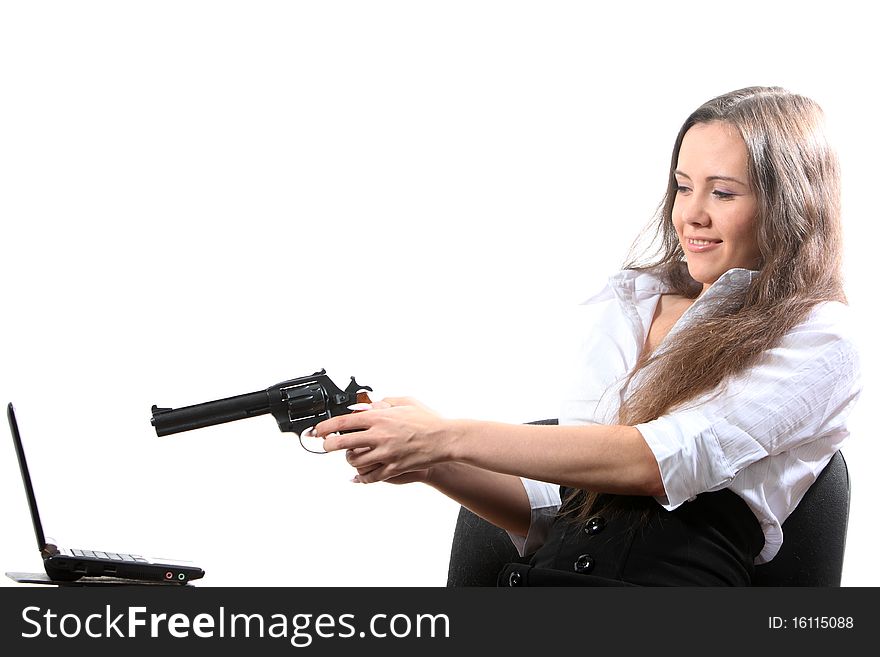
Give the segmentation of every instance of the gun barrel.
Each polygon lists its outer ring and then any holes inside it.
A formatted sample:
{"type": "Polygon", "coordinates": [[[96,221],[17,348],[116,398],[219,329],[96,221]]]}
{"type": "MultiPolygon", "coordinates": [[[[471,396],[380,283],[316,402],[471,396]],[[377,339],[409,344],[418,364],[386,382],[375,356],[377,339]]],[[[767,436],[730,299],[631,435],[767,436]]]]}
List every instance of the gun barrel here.
{"type": "Polygon", "coordinates": [[[200,404],[173,409],[159,408],[153,405],[151,423],[155,427],[158,437],[271,413],[268,391],[264,390],[200,404]]]}

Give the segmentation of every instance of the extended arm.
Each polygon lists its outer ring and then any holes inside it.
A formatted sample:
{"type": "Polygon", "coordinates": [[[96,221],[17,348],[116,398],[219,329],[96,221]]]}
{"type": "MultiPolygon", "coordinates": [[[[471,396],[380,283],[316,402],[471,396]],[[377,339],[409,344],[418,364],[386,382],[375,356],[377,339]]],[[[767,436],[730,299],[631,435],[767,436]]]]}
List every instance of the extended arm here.
{"type": "Polygon", "coordinates": [[[426,472],[424,482],[493,524],[521,536],[525,536],[529,529],[531,514],[529,499],[519,477],[507,474],[498,473],[459,463],[448,462],[436,465],[426,472]]]}
{"type": "Polygon", "coordinates": [[[492,422],[458,420],[449,422],[450,435],[447,461],[464,463],[488,470],[556,483],[574,488],[629,495],[663,495],[663,487],[658,467],[653,454],[636,428],[617,425],[560,426],[511,425],[492,422]]]}
{"type": "Polygon", "coordinates": [[[407,399],[385,400],[391,407],[334,418],[318,425],[315,432],[324,437],[327,451],[343,449],[358,451],[349,453],[349,462],[358,469],[360,481],[367,483],[385,480],[413,471],[424,471],[423,480],[497,525],[522,534],[528,526],[529,504],[518,476],[603,492],[642,495],[663,495],[663,488],[656,460],[637,429],[623,426],[552,426],[516,425],[468,420],[446,420],[407,399]]]}

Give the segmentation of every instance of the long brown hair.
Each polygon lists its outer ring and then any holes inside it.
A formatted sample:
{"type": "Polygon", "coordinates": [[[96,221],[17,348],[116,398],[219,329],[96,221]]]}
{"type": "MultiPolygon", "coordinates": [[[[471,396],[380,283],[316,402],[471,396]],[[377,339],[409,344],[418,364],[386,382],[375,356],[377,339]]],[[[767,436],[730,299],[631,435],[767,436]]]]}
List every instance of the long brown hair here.
{"type": "MultiPolygon", "coordinates": [[[[664,348],[638,362],[629,380],[639,373],[638,384],[619,410],[618,422],[630,426],[652,420],[718,387],[726,378],[748,369],[794,327],[805,320],[816,304],[833,300],[845,302],[841,271],[840,189],[838,161],[823,132],[824,117],[820,106],[810,99],[776,87],[750,87],[716,97],[696,109],[682,125],[673,148],[666,194],[651,229],[654,235],[652,252],[635,254],[635,243],[624,268],[659,272],[675,293],[694,299],[703,287],[688,275],[685,256],[671,220],[677,187],[674,175],[684,135],[693,125],[721,121],[735,128],[744,140],[748,153],[750,183],[759,201],[756,229],[762,262],[744,297],[715,308],[700,321],[669,336],[664,348]]],[[[583,521],[613,498],[596,491],[571,490],[566,497],[565,513],[583,521]]]]}

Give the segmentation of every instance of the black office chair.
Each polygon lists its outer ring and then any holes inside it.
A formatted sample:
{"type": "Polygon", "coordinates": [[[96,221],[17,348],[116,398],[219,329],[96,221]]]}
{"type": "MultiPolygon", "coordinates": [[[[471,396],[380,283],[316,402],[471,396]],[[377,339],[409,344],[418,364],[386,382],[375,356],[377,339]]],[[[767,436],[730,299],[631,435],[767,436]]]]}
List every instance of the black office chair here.
{"type": "MultiPolygon", "coordinates": [[[[847,466],[841,452],[837,452],[807,492],[799,505],[783,524],[784,542],[777,556],[768,563],[756,567],[752,586],[840,587],[850,504],[850,484],[847,466]]],[[[447,582],[447,587],[495,586],[498,573],[505,563],[528,561],[519,557],[507,533],[462,507],[459,513],[452,543],[447,582]]],[[[543,420],[533,424],[556,424],[556,420],[543,420]]]]}

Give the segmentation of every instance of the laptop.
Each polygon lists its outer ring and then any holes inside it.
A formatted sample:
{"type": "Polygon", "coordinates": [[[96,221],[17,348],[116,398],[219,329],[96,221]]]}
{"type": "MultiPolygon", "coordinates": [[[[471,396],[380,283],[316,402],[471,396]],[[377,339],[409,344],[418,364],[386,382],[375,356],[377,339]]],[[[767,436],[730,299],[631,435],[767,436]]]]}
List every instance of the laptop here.
{"type": "Polygon", "coordinates": [[[46,541],[43,531],[13,405],[8,403],[7,414],[37,539],[38,547],[43,558],[46,573],[50,580],[61,582],[70,582],[85,577],[95,577],[181,584],[204,576],[204,570],[185,561],[146,558],[140,555],[97,550],[75,549],[62,548],[46,541]]]}

